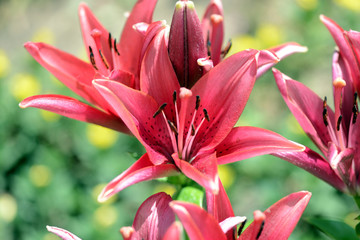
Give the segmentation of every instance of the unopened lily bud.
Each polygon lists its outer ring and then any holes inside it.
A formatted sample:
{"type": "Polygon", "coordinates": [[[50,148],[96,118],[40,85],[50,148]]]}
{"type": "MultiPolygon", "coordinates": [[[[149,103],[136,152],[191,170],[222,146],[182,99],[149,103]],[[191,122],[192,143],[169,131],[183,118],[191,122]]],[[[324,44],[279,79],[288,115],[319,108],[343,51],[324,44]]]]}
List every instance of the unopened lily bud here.
{"type": "Polygon", "coordinates": [[[198,65],[197,61],[198,59],[207,57],[207,53],[202,31],[201,24],[192,1],[177,1],[174,13],[171,26],[169,38],[169,56],[172,63],[181,87],[191,88],[203,74],[203,68],[198,65]]]}

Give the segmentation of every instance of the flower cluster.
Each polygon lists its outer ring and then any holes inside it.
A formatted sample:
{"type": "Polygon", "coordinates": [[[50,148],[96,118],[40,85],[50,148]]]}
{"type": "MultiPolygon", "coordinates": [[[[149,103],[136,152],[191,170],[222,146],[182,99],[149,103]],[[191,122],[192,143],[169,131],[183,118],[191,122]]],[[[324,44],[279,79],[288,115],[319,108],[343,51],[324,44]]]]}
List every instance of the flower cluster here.
{"type": "MultiPolygon", "coordinates": [[[[102,202],[124,189],[139,182],[182,174],[202,187],[206,195],[206,208],[173,199],[165,193],[158,193],[150,197],[139,207],[132,227],[123,227],[120,231],[124,239],[181,239],[183,228],[190,239],[288,239],[309,201],[311,193],[304,191],[291,194],[277,202],[264,212],[254,211],[254,221],[243,231],[246,218],[235,216],[229,199],[218,175],[218,165],[230,163],[265,154],[275,155],[307,170],[342,191],[358,196],[360,164],[358,159],[359,131],[357,92],[360,88],[360,73],[359,62],[360,34],[354,31],[346,32],[331,20],[322,15],[321,19],[332,34],[338,47],[333,58],[334,112],[328,107],[327,100],[317,97],[311,90],[274,69],[276,82],[285,101],[305,131],[319,148],[323,155],[268,130],[246,126],[234,127],[244,108],[257,78],[282,59],[294,53],[305,52],[306,48],[294,43],[288,43],[265,50],[248,49],[227,57],[232,42],[223,47],[224,27],[224,18],[221,0],[211,0],[201,21],[192,1],[182,0],[177,2],[170,27],[163,21],[153,21],[152,16],[157,0],[138,0],[128,18],[119,41],[105,29],[85,4],[80,4],[79,12],[82,34],[89,61],[84,61],[44,43],[27,42],[24,46],[36,60],[69,88],[89,103],[61,95],[41,95],[29,97],[20,103],[21,108],[34,107],[50,111],[78,120],[99,125],[135,136],[147,150],[133,165],[111,181],[99,195],[98,200],[102,202]],[[174,220],[176,215],[180,222],[174,220]]],[[[67,231],[56,227],[47,227],[51,231],[66,240],[79,238],[67,231]]]]}

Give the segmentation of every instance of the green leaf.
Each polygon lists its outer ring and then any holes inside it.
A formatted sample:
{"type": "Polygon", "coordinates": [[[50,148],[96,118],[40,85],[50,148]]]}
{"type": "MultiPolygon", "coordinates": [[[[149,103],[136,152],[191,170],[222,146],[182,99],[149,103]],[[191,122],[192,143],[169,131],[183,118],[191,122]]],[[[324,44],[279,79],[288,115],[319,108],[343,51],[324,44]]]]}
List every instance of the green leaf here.
{"type": "Polygon", "coordinates": [[[307,221],[308,222],[333,239],[338,240],[347,240],[358,239],[358,238],[353,228],[346,224],[346,223],[339,221],[320,218],[308,218],[307,221]]]}
{"type": "Polygon", "coordinates": [[[356,232],[357,235],[360,236],[360,223],[358,223],[355,228],[356,232]]]}
{"type": "Polygon", "coordinates": [[[193,203],[201,207],[203,207],[204,192],[198,188],[187,186],[180,190],[180,192],[177,198],[177,200],[193,203]]]}

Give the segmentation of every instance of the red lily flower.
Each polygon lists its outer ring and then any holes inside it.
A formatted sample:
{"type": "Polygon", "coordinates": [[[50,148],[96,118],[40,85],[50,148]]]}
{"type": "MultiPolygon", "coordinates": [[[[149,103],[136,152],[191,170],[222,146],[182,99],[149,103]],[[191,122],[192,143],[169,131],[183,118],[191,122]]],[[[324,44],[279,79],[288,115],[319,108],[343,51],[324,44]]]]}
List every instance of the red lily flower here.
{"type": "MultiPolygon", "coordinates": [[[[217,221],[214,217],[198,206],[194,204],[178,201],[172,201],[171,197],[164,193],[158,193],[151,196],[140,206],[137,212],[132,226],[120,228],[120,232],[125,240],[145,239],[152,240],[174,240],[181,239],[182,231],[181,225],[175,221],[175,214],[177,215],[191,240],[204,239],[236,239],[240,240],[267,239],[273,239],[280,240],[288,238],[297,224],[311,197],[311,193],[303,191],[291,194],[279,201],[263,212],[258,210],[254,212],[254,219],[253,223],[249,225],[243,233],[241,232],[247,217],[230,217],[221,222],[217,221]],[[241,224],[238,235],[234,230],[238,224],[241,224]]],[[[77,236],[61,228],[47,226],[48,231],[52,232],[60,237],[64,240],[81,240],[77,236]]]]}
{"type": "Polygon", "coordinates": [[[293,143],[272,132],[255,128],[245,127],[233,128],[244,108],[256,78],[256,71],[258,67],[278,60],[273,54],[267,51],[247,50],[234,55],[225,60],[199,79],[191,89],[180,87],[167,52],[167,29],[162,29],[154,38],[144,56],[141,68],[140,79],[140,91],[130,88],[122,83],[106,80],[95,80],[94,85],[122,119],[133,134],[144,146],[147,151],[136,163],[110,183],[99,196],[99,200],[103,201],[115,193],[135,183],[156,178],[177,174],[179,170],[209,191],[215,194],[219,193],[219,183],[217,175],[217,166],[218,162],[226,163],[240,160],[246,157],[283,151],[303,150],[302,146],[293,143]]]}
{"type": "MultiPolygon", "coordinates": [[[[201,22],[201,26],[203,34],[203,38],[206,44],[208,51],[210,57],[214,66],[221,62],[229,51],[231,47],[231,41],[229,41],[225,48],[222,48],[224,36],[224,18],[222,2],[221,0],[211,0],[204,14],[201,22]]],[[[269,49],[268,50],[275,53],[280,60],[294,53],[305,52],[307,51],[307,48],[293,42],[289,42],[269,49]]],[[[258,77],[264,73],[274,65],[274,63],[270,63],[262,67],[258,72],[258,77]]]]}
{"type": "Polygon", "coordinates": [[[200,207],[194,204],[177,201],[170,202],[170,205],[182,223],[188,235],[191,240],[210,239],[217,239],[222,240],[231,239],[246,240],[265,239],[270,240],[274,239],[279,240],[288,239],[300,218],[310,199],[312,193],[303,191],[291,194],[279,201],[263,212],[258,210],[254,212],[254,220],[246,230],[241,234],[242,226],[239,230],[239,234],[235,234],[230,237],[226,234],[229,230],[236,229],[236,225],[240,223],[244,226],[246,218],[242,217],[232,217],[220,222],[216,221],[213,217],[200,207]]]}
{"type": "Polygon", "coordinates": [[[359,69],[355,59],[359,56],[355,53],[360,49],[354,44],[356,41],[350,37],[356,35],[355,31],[347,32],[343,31],[337,24],[325,16],[321,16],[321,19],[330,31],[334,38],[339,48],[339,52],[335,51],[332,64],[333,74],[334,112],[328,107],[326,98],[323,100],[301,83],[293,80],[276,70],[273,70],[276,81],[282,95],[285,101],[299,123],[307,134],[322,152],[323,156],[307,148],[304,152],[294,153],[280,153],[274,154],[296,165],[301,167],[340,190],[355,195],[359,194],[360,172],[360,157],[359,150],[360,124],[357,119],[358,111],[356,87],[359,69]]]}
{"type": "Polygon", "coordinates": [[[153,11],[156,4],[157,0],[151,0],[143,1],[139,0],[135,5],[127,20],[120,39],[120,43],[116,43],[116,39],[113,39],[111,35],[101,24],[96,18],[88,7],[83,2],[79,7],[79,15],[83,38],[89,58],[89,62],[85,62],[68,53],[62,51],[44,43],[37,43],[29,42],[25,44],[25,47],[32,56],[44,67],[73,91],[90,103],[97,107],[95,108],[81,102],[75,99],[60,95],[42,95],[29,97],[20,103],[20,107],[24,108],[29,107],[34,107],[43,109],[57,113],[78,120],[97,124],[123,132],[129,132],[123,122],[116,116],[115,112],[96,90],[92,84],[93,78],[100,78],[109,79],[120,82],[132,88],[139,88],[139,70],[141,49],[144,43],[144,37],[132,28],[134,24],[140,22],[151,23],[153,11]]]}

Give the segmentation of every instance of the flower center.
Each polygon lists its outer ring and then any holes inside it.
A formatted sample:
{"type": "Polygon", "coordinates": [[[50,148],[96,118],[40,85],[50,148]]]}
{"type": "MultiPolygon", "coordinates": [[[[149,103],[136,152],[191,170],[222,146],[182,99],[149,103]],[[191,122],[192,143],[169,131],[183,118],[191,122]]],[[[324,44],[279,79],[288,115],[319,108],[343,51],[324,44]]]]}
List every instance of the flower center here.
{"type": "Polygon", "coordinates": [[[190,162],[192,161],[191,154],[191,150],[194,140],[201,128],[205,120],[210,122],[210,119],[207,110],[203,107],[203,116],[198,124],[196,124],[196,116],[200,106],[200,96],[196,96],[195,107],[190,115],[192,119],[186,122],[186,118],[188,111],[190,100],[192,96],[192,91],[186,88],[182,87],[180,90],[179,97],[181,106],[179,110],[177,98],[177,93],[178,92],[174,91],[173,96],[173,100],[175,111],[175,123],[169,120],[166,116],[164,110],[167,105],[167,103],[162,104],[154,114],[153,117],[154,118],[161,114],[164,119],[168,124],[167,127],[171,141],[174,152],[177,152],[180,159],[186,160],[190,162]]]}

